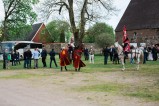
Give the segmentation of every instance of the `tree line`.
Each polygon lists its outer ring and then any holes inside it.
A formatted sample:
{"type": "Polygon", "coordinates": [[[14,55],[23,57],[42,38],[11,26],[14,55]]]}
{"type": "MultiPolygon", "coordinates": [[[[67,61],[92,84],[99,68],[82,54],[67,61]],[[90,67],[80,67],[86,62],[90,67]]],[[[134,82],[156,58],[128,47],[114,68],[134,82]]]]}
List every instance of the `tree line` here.
{"type": "MultiPolygon", "coordinates": [[[[117,9],[113,6],[113,0],[82,0],[84,1],[78,0],[44,0],[44,2],[40,3],[39,0],[2,0],[3,2],[5,14],[3,21],[1,23],[1,34],[2,32],[0,39],[1,41],[8,40],[16,40],[20,39],[22,40],[26,38],[28,34],[32,29],[32,25],[37,19],[38,14],[40,13],[42,18],[47,20],[51,16],[59,17],[63,14],[64,17],[65,15],[68,19],[67,21],[63,19],[54,19],[46,25],[47,29],[50,33],[51,36],[47,37],[47,42],[68,42],[70,36],[74,35],[75,43],[76,46],[78,46],[83,42],[93,43],[97,43],[100,46],[106,45],[110,45],[114,40],[114,35],[113,28],[110,26],[100,21],[101,20],[105,20],[109,16],[115,13],[117,9]],[[38,13],[33,10],[33,7],[38,4],[39,4],[38,13]],[[86,26],[90,23],[93,24],[86,29],[86,26]]],[[[42,32],[41,37],[44,37],[42,32]]],[[[45,30],[42,31],[45,32],[45,30]]]]}

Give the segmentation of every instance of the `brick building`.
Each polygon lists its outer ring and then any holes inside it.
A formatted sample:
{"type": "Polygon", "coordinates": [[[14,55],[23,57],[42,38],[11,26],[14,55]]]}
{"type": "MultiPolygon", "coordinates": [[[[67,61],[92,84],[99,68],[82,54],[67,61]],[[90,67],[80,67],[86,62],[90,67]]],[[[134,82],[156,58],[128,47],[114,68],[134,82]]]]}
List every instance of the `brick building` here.
{"type": "Polygon", "coordinates": [[[36,23],[38,24],[33,24],[32,26],[32,30],[31,31],[25,40],[28,41],[40,42],[41,43],[46,43],[46,40],[47,36],[50,36],[50,34],[48,30],[47,31],[46,27],[44,23],[36,23]],[[41,36],[43,33],[43,37],[41,36]]]}
{"type": "Polygon", "coordinates": [[[137,43],[138,45],[141,43],[146,43],[146,45],[158,44],[159,42],[159,7],[158,9],[159,4],[159,0],[131,0],[126,10],[117,26],[115,30],[116,36],[116,38],[121,44],[122,40],[123,33],[122,30],[124,25],[126,26],[127,30],[128,37],[131,43],[137,43]]]}

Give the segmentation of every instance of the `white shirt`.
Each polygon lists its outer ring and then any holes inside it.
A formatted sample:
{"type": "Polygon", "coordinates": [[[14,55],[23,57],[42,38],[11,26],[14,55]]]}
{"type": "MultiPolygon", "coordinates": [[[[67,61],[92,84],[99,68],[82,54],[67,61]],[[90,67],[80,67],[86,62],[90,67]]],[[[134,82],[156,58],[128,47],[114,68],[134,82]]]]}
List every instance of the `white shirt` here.
{"type": "Polygon", "coordinates": [[[39,59],[39,52],[37,51],[33,51],[33,59],[39,59]]]}

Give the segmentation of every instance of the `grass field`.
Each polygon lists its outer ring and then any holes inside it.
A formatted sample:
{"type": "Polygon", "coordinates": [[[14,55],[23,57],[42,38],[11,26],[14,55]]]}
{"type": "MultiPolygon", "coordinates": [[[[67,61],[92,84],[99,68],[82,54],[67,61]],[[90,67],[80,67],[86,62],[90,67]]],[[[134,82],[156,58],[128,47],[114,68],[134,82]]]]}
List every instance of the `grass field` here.
{"type": "MultiPolygon", "coordinates": [[[[85,61],[83,62],[87,65],[86,66],[82,72],[108,72],[117,71],[121,69],[123,67],[119,64],[112,64],[112,62],[108,60],[108,64],[106,65],[104,65],[104,57],[102,56],[95,56],[95,64],[89,64],[89,61],[85,61]]],[[[148,73],[153,74],[153,72],[158,73],[159,73],[159,71],[157,71],[159,68],[159,61],[147,61],[147,64],[141,65],[140,72],[148,73]]],[[[10,70],[19,70],[23,69],[23,64],[24,64],[23,60],[21,60],[21,64],[16,66],[11,66],[11,61],[10,64],[10,70]]],[[[137,65],[133,64],[129,64],[129,62],[127,59],[127,64],[125,65],[128,71],[130,71],[135,70],[135,66],[137,65]]],[[[39,68],[43,68],[42,62],[40,58],[39,61],[39,68]]],[[[50,63],[49,55],[46,60],[48,68],[49,68],[49,61],[50,63]]],[[[67,66],[69,70],[72,70],[73,72],[74,69],[72,65],[68,66],[67,66]]],[[[1,60],[0,65],[0,71],[3,70],[3,64],[1,60]]],[[[60,69],[60,67],[56,68],[55,67],[54,63],[52,61],[52,68],[56,69],[60,69]]],[[[56,60],[59,67],[59,60],[58,56],[56,56],[56,60]]],[[[32,59],[32,69],[34,65],[33,60],[32,59]]],[[[84,60],[83,57],[82,60],[84,60]]]]}
{"type": "MultiPolygon", "coordinates": [[[[146,64],[142,64],[140,65],[140,69],[139,71],[135,70],[135,64],[130,64],[128,60],[126,66],[126,71],[122,72],[121,70],[122,66],[119,64],[113,64],[109,61],[107,65],[104,65],[103,61],[104,57],[102,56],[95,56],[95,64],[91,64],[87,61],[83,61],[86,65],[87,66],[81,69],[81,73],[86,74],[92,74],[96,73],[97,77],[93,77],[86,79],[88,80],[83,80],[83,82],[93,82],[94,80],[94,83],[83,85],[76,87],[71,88],[75,91],[80,92],[106,92],[110,93],[114,95],[119,95],[132,97],[141,98],[145,100],[152,101],[159,101],[159,61],[149,61],[148,60],[146,64]],[[108,75],[106,74],[110,75],[107,79],[106,77],[102,78],[103,76],[104,75],[108,75]],[[110,76],[111,78],[111,74],[114,79],[109,79],[110,76]]],[[[19,70],[23,70],[23,61],[21,61],[21,65],[14,66],[10,66],[10,70],[3,70],[2,67],[2,61],[0,64],[0,74],[4,71],[18,71],[18,73],[12,75],[6,76],[0,75],[0,79],[26,79],[32,77],[47,77],[52,75],[52,73],[44,73],[36,74],[25,71],[21,71],[19,70]]],[[[46,70],[46,69],[54,71],[60,72],[60,67],[56,68],[53,62],[51,70],[49,67],[45,68],[42,67],[42,63],[40,58],[39,63],[39,68],[38,70],[42,72],[46,70]]],[[[68,72],[72,72],[72,76],[78,72],[74,72],[74,69],[72,65],[71,65],[66,68],[68,68],[68,72]]],[[[47,59],[47,66],[49,66],[49,56],[47,59]]],[[[59,60],[57,56],[56,59],[59,67],[59,60]]],[[[31,70],[29,69],[24,69],[27,70],[31,70]]],[[[32,66],[33,68],[33,63],[32,66]]]]}

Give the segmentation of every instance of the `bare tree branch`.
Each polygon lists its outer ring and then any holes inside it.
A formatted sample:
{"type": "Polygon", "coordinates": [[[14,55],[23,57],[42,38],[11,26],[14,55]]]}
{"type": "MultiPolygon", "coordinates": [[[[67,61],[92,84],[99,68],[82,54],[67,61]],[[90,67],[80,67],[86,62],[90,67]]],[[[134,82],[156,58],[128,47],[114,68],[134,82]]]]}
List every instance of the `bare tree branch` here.
{"type": "MultiPolygon", "coordinates": [[[[56,11],[60,16],[62,12],[62,10],[63,12],[65,7],[68,12],[64,14],[67,14],[69,17],[69,21],[71,25],[72,33],[73,31],[74,36],[79,36],[75,38],[75,41],[82,40],[84,36],[85,32],[85,27],[87,23],[92,21],[93,22],[97,21],[105,16],[107,17],[109,15],[115,11],[115,9],[112,5],[112,0],[45,0],[45,3],[43,5],[44,7],[42,9],[43,13],[48,17],[53,13],[56,11]],[[76,25],[77,23],[77,27],[76,25]]],[[[106,19],[105,17],[104,19],[106,19]]]]}
{"type": "Polygon", "coordinates": [[[9,12],[8,10],[8,13],[6,17],[7,18],[10,16],[15,9],[18,3],[19,2],[15,2],[14,6],[13,7],[9,12]]]}
{"type": "Polygon", "coordinates": [[[85,0],[81,11],[81,17],[80,30],[80,38],[82,39],[84,36],[85,30],[86,18],[85,17],[86,9],[88,1],[89,0],[85,0]]]}
{"type": "Polygon", "coordinates": [[[15,1],[16,0],[11,0],[11,1],[7,9],[7,10],[4,11],[7,13],[8,13],[10,9],[15,1]]]}

